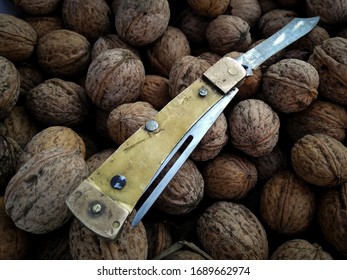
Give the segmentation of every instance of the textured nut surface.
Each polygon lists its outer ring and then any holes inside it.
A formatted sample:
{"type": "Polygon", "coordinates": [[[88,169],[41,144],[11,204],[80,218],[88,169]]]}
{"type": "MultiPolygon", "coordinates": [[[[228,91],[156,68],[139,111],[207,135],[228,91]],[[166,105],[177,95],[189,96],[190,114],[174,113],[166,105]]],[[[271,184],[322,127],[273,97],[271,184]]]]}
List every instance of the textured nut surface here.
{"type": "Polygon", "coordinates": [[[105,0],[92,0],[88,1],[80,0],[64,0],[62,8],[62,16],[64,23],[67,28],[76,32],[84,36],[90,40],[93,41],[97,39],[102,35],[111,32],[111,9],[108,4],[105,0]]]}
{"type": "Polygon", "coordinates": [[[306,108],[317,98],[318,92],[319,78],[318,71],[310,64],[304,61],[296,59],[284,59],[272,65],[271,65],[263,76],[262,83],[263,94],[267,102],[273,107],[279,111],[286,113],[289,113],[301,111],[306,108]]]}
{"type": "Polygon", "coordinates": [[[44,81],[29,91],[26,96],[26,106],[35,119],[42,123],[50,125],[75,126],[82,123],[85,120],[88,113],[89,105],[89,101],[84,88],[78,84],[57,78],[53,78],[44,81]]]}
{"type": "Polygon", "coordinates": [[[246,195],[250,190],[254,188],[257,182],[257,171],[254,165],[249,160],[244,157],[236,156],[237,155],[223,153],[216,156],[213,160],[208,162],[203,168],[202,173],[205,184],[205,191],[206,195],[215,199],[223,199],[227,200],[232,199],[240,199],[246,195]]]}
{"type": "Polygon", "coordinates": [[[346,212],[347,204],[347,184],[344,183],[336,187],[328,190],[324,193],[323,193],[320,201],[318,205],[318,219],[320,227],[324,237],[337,251],[341,253],[345,256],[347,255],[347,210],[346,212]]]}
{"type": "Polygon", "coordinates": [[[2,56],[0,56],[0,119],[4,117],[9,114],[9,113],[13,108],[18,100],[19,96],[20,88],[20,75],[14,64],[9,60],[2,56]]]}
{"type": "Polygon", "coordinates": [[[82,35],[73,31],[65,29],[60,29],[58,30],[54,30],[44,35],[38,39],[36,51],[37,59],[38,64],[48,73],[53,76],[58,77],[76,75],[86,70],[90,62],[91,50],[91,46],[87,39],[82,35]]]}
{"type": "Polygon", "coordinates": [[[57,148],[52,148],[35,155],[20,168],[10,181],[6,189],[4,197],[6,212],[18,228],[36,234],[43,234],[57,229],[69,220],[72,214],[69,210],[65,202],[68,195],[72,189],[88,176],[88,171],[87,166],[83,158],[75,151],[68,151],[57,148]]]}
{"type": "Polygon", "coordinates": [[[309,57],[308,62],[316,68],[319,74],[320,81],[319,88],[319,93],[323,96],[334,102],[345,105],[347,102],[347,78],[344,74],[347,70],[347,38],[337,37],[332,37],[322,42],[322,44],[315,47],[311,56],[309,57]]]}
{"type": "Polygon", "coordinates": [[[14,3],[19,7],[29,14],[36,15],[43,15],[48,14],[56,10],[62,1],[63,0],[44,0],[46,1],[38,0],[13,0],[14,3]]]}
{"type": "Polygon", "coordinates": [[[229,52],[234,51],[245,52],[250,46],[252,41],[250,31],[250,27],[248,23],[242,19],[236,16],[228,15],[221,15],[211,21],[208,26],[206,30],[206,35],[210,49],[217,54],[224,55],[229,52]]]}
{"type": "Polygon", "coordinates": [[[170,17],[170,8],[167,0],[149,0],[145,1],[130,0],[126,1],[122,1],[119,5],[115,17],[115,25],[117,33],[128,43],[135,46],[143,46],[152,43],[160,37],[165,31],[168,25],[170,17]]]}
{"type": "Polygon", "coordinates": [[[230,0],[228,10],[230,14],[241,18],[247,22],[250,26],[251,27],[255,26],[261,16],[262,13],[260,5],[258,1],[256,0],[245,0],[241,1],[235,0],[230,0]]]}
{"type": "Polygon", "coordinates": [[[108,118],[107,123],[107,127],[110,137],[119,145],[125,141],[158,112],[154,109],[152,105],[147,102],[142,101],[138,101],[133,103],[126,103],[119,106],[112,110],[108,118]]]}
{"type": "Polygon", "coordinates": [[[164,257],[163,260],[205,260],[205,258],[200,254],[196,252],[188,250],[181,249],[181,250],[176,251],[164,257]]]}
{"type": "Polygon", "coordinates": [[[88,69],[85,85],[86,91],[88,95],[96,106],[101,109],[109,112],[119,105],[126,103],[134,102],[139,96],[145,77],[145,72],[143,64],[141,60],[129,50],[118,48],[115,49],[107,50],[103,52],[92,61],[88,69]]]}
{"type": "Polygon", "coordinates": [[[172,245],[172,240],[173,240],[169,225],[163,222],[145,222],[144,224],[146,231],[148,243],[148,259],[152,259],[158,255],[172,245]]]}
{"type": "Polygon", "coordinates": [[[4,56],[12,61],[22,61],[28,59],[32,55],[37,39],[37,35],[35,31],[28,23],[23,20],[11,15],[4,14],[0,14],[0,56],[4,56]]]}
{"type": "Polygon", "coordinates": [[[342,142],[345,138],[345,133],[347,126],[347,112],[345,108],[341,105],[332,102],[319,100],[315,100],[310,106],[301,112],[295,113],[289,116],[287,123],[287,130],[291,138],[296,141],[307,134],[319,133],[323,133],[328,135],[342,142]]]}
{"type": "Polygon", "coordinates": [[[20,75],[20,98],[23,97],[25,98],[26,95],[28,91],[29,91],[36,86],[43,82],[43,75],[38,67],[35,65],[24,62],[16,66],[17,69],[20,75]]]}
{"type": "Polygon", "coordinates": [[[25,18],[24,20],[31,25],[31,26],[35,31],[37,35],[37,38],[39,38],[53,30],[63,29],[64,28],[64,24],[62,18],[58,16],[50,16],[46,15],[48,16],[34,16],[25,18]]]}
{"type": "Polygon", "coordinates": [[[320,16],[321,20],[326,23],[331,24],[343,22],[347,21],[347,9],[344,1],[334,0],[327,0],[319,1],[311,0],[307,0],[306,3],[306,10],[309,15],[316,15],[320,16]]]}
{"type": "MultiPolygon", "coordinates": [[[[69,241],[72,258],[80,260],[143,260],[147,259],[148,247],[146,231],[144,226],[141,221],[136,227],[132,227],[129,222],[126,222],[122,231],[115,241],[111,241],[99,237],[87,228],[82,225],[77,219],[73,218],[71,223],[70,230],[69,241]]],[[[134,212],[127,218],[131,221],[134,216],[134,212]]]]}
{"type": "Polygon", "coordinates": [[[272,151],[272,150],[276,145],[278,140],[279,134],[280,121],[276,112],[266,103],[257,99],[247,99],[240,102],[234,106],[228,118],[228,122],[230,131],[231,141],[234,146],[249,155],[256,157],[264,155],[272,151]]]}
{"type": "Polygon", "coordinates": [[[315,195],[313,191],[306,182],[299,177],[294,172],[287,170],[283,170],[275,175],[266,182],[261,192],[260,205],[260,211],[263,219],[268,226],[281,234],[292,235],[301,233],[308,229],[312,221],[315,214],[315,210],[316,206],[315,201],[315,195]]]}
{"type": "Polygon", "coordinates": [[[200,241],[207,252],[215,259],[242,259],[247,260],[268,259],[268,242],[266,233],[262,225],[255,215],[247,208],[243,205],[230,202],[221,201],[213,204],[204,211],[200,217],[197,224],[197,233],[200,241]]]}
{"type": "Polygon", "coordinates": [[[229,1],[230,0],[189,0],[187,1],[190,6],[191,6],[193,10],[200,14],[204,16],[213,18],[224,13],[228,7],[229,1]]]}
{"type": "Polygon", "coordinates": [[[293,239],[285,242],[275,249],[275,251],[271,254],[270,259],[273,260],[333,260],[332,256],[327,252],[323,250],[323,249],[319,244],[315,243],[310,243],[309,241],[302,239],[293,239]]]}
{"type": "Polygon", "coordinates": [[[106,159],[114,153],[116,149],[114,148],[107,148],[109,149],[105,149],[94,154],[86,160],[87,166],[88,166],[89,174],[93,173],[96,169],[100,167],[106,160],[106,159]]]}
{"type": "Polygon", "coordinates": [[[334,138],[325,134],[319,133],[308,134],[298,140],[293,146],[291,150],[291,160],[293,168],[298,175],[306,181],[317,186],[328,187],[335,186],[347,180],[347,148],[340,142],[334,138]]]}

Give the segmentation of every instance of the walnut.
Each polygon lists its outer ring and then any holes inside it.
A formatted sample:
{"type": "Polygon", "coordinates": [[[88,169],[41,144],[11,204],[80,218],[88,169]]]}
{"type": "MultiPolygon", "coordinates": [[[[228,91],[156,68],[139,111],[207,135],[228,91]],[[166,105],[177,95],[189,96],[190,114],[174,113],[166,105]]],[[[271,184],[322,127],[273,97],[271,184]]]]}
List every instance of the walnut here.
{"type": "Polygon", "coordinates": [[[306,3],[306,11],[309,16],[319,16],[321,21],[330,24],[342,23],[347,21],[347,11],[346,6],[344,1],[334,0],[327,0],[319,1],[311,0],[307,0],[306,3]]]}
{"type": "Polygon", "coordinates": [[[238,102],[232,109],[228,118],[231,140],[232,144],[238,149],[251,156],[256,157],[262,156],[272,151],[278,142],[280,122],[278,115],[267,103],[257,99],[248,99],[238,102]]]}
{"type": "Polygon", "coordinates": [[[297,13],[291,10],[281,9],[273,9],[266,13],[261,16],[258,23],[258,27],[260,31],[264,38],[268,38],[287,24],[293,19],[297,17],[297,13]]]}
{"type": "Polygon", "coordinates": [[[129,221],[133,219],[135,211],[133,211],[126,222],[122,231],[115,241],[111,241],[98,236],[80,223],[77,219],[73,218],[71,224],[70,228],[69,241],[72,258],[78,260],[143,260],[147,259],[148,249],[148,245],[145,227],[141,222],[135,227],[131,226],[129,221]]]}
{"type": "Polygon", "coordinates": [[[0,56],[0,119],[8,115],[13,108],[16,104],[18,100],[20,91],[20,75],[14,64],[9,60],[4,57],[0,56]]]}
{"type": "Polygon", "coordinates": [[[126,103],[134,102],[139,97],[141,88],[143,85],[145,77],[145,73],[144,66],[141,60],[129,50],[118,48],[115,49],[107,50],[103,52],[93,60],[89,67],[87,74],[85,85],[86,91],[88,95],[96,106],[101,109],[109,112],[119,105],[126,103]]]}
{"type": "Polygon", "coordinates": [[[0,232],[1,236],[0,251],[0,260],[13,260],[24,259],[30,248],[30,238],[28,234],[15,226],[12,220],[6,215],[3,197],[0,196],[0,232]]]}
{"type": "Polygon", "coordinates": [[[330,38],[330,36],[327,30],[322,27],[318,26],[315,26],[310,32],[293,43],[293,44],[289,47],[294,49],[307,51],[311,54],[312,53],[315,46],[320,45],[321,45],[323,41],[330,38]]]}
{"type": "Polygon", "coordinates": [[[44,0],[46,1],[38,0],[13,0],[14,4],[25,11],[27,13],[33,15],[45,15],[54,12],[59,6],[63,0],[44,0]]]}
{"type": "Polygon", "coordinates": [[[314,48],[313,53],[307,61],[316,68],[319,74],[320,81],[319,88],[319,92],[321,95],[334,102],[345,105],[347,104],[347,78],[345,74],[347,70],[347,39],[340,37],[333,37],[326,40],[314,48]]]}
{"type": "Polygon", "coordinates": [[[200,141],[191,154],[190,158],[195,161],[206,161],[212,159],[219,154],[219,153],[227,143],[229,138],[227,130],[228,128],[227,121],[224,113],[222,113],[213,124],[200,141]]]}
{"type": "Polygon", "coordinates": [[[280,6],[277,0],[258,0],[259,4],[261,8],[262,14],[264,14],[279,7],[280,6]]]}
{"type": "Polygon", "coordinates": [[[16,67],[20,75],[20,87],[19,98],[25,99],[27,92],[29,91],[36,86],[40,84],[44,80],[43,75],[40,70],[39,68],[32,64],[26,63],[22,63],[16,66],[16,67]]]}
{"type": "Polygon", "coordinates": [[[202,59],[206,60],[211,65],[215,64],[218,61],[222,58],[221,56],[213,52],[207,51],[205,51],[198,55],[199,58],[202,59]]]}
{"type": "Polygon", "coordinates": [[[337,251],[347,257],[347,230],[346,232],[347,224],[347,214],[346,210],[347,206],[347,184],[345,181],[344,183],[328,190],[322,194],[320,202],[318,205],[318,220],[320,228],[326,241],[334,247],[337,251]]]}
{"type": "Polygon", "coordinates": [[[314,217],[316,205],[315,202],[315,194],[308,184],[293,172],[288,170],[283,170],[275,175],[266,182],[261,192],[260,205],[260,209],[261,215],[265,223],[273,230],[281,234],[288,235],[294,235],[302,233],[308,229],[314,217]]]}
{"type": "Polygon", "coordinates": [[[148,243],[148,259],[152,259],[167,249],[172,245],[172,240],[173,238],[170,229],[169,225],[163,222],[145,222],[144,224],[146,231],[148,243]]]}
{"type": "Polygon", "coordinates": [[[347,128],[347,111],[342,105],[336,104],[332,102],[319,100],[315,100],[309,107],[302,111],[297,113],[292,114],[288,117],[287,122],[287,130],[291,138],[296,141],[307,134],[319,133],[323,133],[328,135],[342,142],[345,138],[345,132],[347,128]]]}
{"type": "Polygon", "coordinates": [[[32,28],[36,31],[37,37],[38,38],[39,38],[53,30],[63,29],[64,28],[64,24],[62,18],[57,16],[31,16],[33,17],[28,17],[24,19],[26,22],[30,24],[32,28]]]}
{"type": "Polygon", "coordinates": [[[5,57],[12,61],[23,61],[29,58],[33,54],[34,50],[37,40],[37,35],[34,29],[28,23],[23,20],[11,15],[4,14],[0,14],[0,55],[5,57]]]}
{"type": "Polygon", "coordinates": [[[41,234],[53,231],[66,223],[72,215],[65,202],[69,193],[75,187],[84,179],[88,176],[88,168],[83,158],[75,151],[69,151],[54,147],[37,154],[24,164],[12,178],[8,184],[5,192],[4,199],[6,212],[18,228],[36,234],[41,234]]]}
{"type": "Polygon", "coordinates": [[[304,239],[292,239],[283,243],[274,250],[270,257],[270,260],[332,260],[333,258],[328,252],[324,251],[320,245],[316,243],[311,243],[304,239]]]}
{"type": "Polygon", "coordinates": [[[265,99],[269,104],[280,112],[291,113],[301,111],[306,108],[317,98],[318,94],[319,76],[317,70],[310,64],[304,61],[296,59],[283,59],[278,62],[270,66],[263,75],[262,84],[263,95],[265,99]]]}
{"type": "Polygon", "coordinates": [[[29,141],[38,133],[38,125],[28,113],[27,109],[23,106],[18,106],[14,107],[6,117],[1,120],[0,125],[0,134],[11,138],[16,141],[21,148],[24,148],[29,141]]]}
{"type": "Polygon", "coordinates": [[[169,94],[169,81],[167,78],[157,75],[147,75],[146,74],[144,83],[140,93],[139,99],[140,101],[144,101],[149,103],[157,110],[161,110],[171,99],[170,95],[169,94]]]}
{"type": "Polygon", "coordinates": [[[229,1],[230,0],[188,0],[188,3],[193,9],[197,13],[207,17],[213,18],[224,13],[228,7],[229,1]]]}
{"type": "Polygon", "coordinates": [[[247,260],[268,259],[268,242],[266,233],[262,225],[256,216],[246,207],[240,204],[231,202],[221,201],[213,204],[203,211],[197,223],[197,234],[199,239],[207,253],[211,255],[215,259],[238,259],[247,260]]]}
{"type": "Polygon", "coordinates": [[[69,151],[74,151],[79,154],[83,158],[85,158],[86,149],[84,143],[82,139],[75,131],[70,128],[62,126],[51,126],[44,129],[39,132],[28,142],[19,158],[18,163],[19,165],[23,165],[27,161],[36,154],[54,147],[69,151]]]}
{"type": "Polygon", "coordinates": [[[86,160],[87,166],[88,166],[89,174],[91,174],[105,162],[107,158],[108,158],[117,150],[114,148],[107,148],[109,149],[105,149],[94,154],[86,160]]]}
{"type": "Polygon", "coordinates": [[[164,34],[151,45],[146,48],[146,56],[148,60],[148,66],[154,73],[168,78],[172,66],[176,60],[184,56],[189,55],[191,51],[188,39],[181,30],[177,28],[169,25],[164,34]]]}
{"type": "Polygon", "coordinates": [[[184,56],[176,60],[171,69],[169,76],[169,94],[172,99],[178,95],[189,86],[203,74],[207,69],[212,66],[205,60],[195,56],[187,55],[189,56],[184,56]]]}
{"type": "Polygon", "coordinates": [[[151,44],[161,36],[163,35],[168,25],[170,17],[170,11],[169,2],[166,0],[149,0],[145,1],[129,0],[127,1],[123,1],[119,4],[115,18],[115,25],[117,33],[128,43],[135,46],[143,46],[151,44]]]}
{"type": "Polygon", "coordinates": [[[161,259],[166,260],[206,260],[206,258],[200,254],[196,252],[190,250],[180,249],[169,254],[163,258],[161,259]]]}
{"type": "Polygon", "coordinates": [[[254,188],[257,182],[257,171],[255,166],[248,159],[233,154],[221,153],[212,160],[208,162],[203,166],[202,173],[205,184],[205,191],[206,195],[214,199],[223,199],[227,200],[234,199],[240,199],[247,195],[250,190],[254,188]]]}
{"type": "Polygon", "coordinates": [[[92,0],[88,1],[80,0],[64,0],[62,8],[62,15],[63,21],[67,29],[72,30],[84,36],[91,41],[94,41],[100,37],[101,35],[109,33],[111,30],[111,9],[108,4],[105,0],[92,0]]]}
{"type": "Polygon", "coordinates": [[[36,52],[38,64],[49,74],[53,76],[65,77],[79,74],[86,70],[90,62],[91,48],[90,44],[84,36],[73,31],[65,29],[60,29],[51,31],[38,39],[36,52]]]}
{"type": "Polygon", "coordinates": [[[138,57],[140,58],[140,55],[138,50],[134,47],[126,43],[120,38],[118,34],[106,34],[101,36],[97,39],[93,45],[92,50],[92,60],[93,60],[102,52],[106,50],[114,49],[115,48],[119,48],[126,49],[130,51],[138,57]]]}
{"type": "Polygon", "coordinates": [[[239,17],[248,23],[250,27],[252,27],[256,25],[262,14],[260,5],[258,1],[259,0],[245,0],[241,1],[235,0],[230,0],[228,11],[229,14],[239,17]]]}
{"type": "Polygon", "coordinates": [[[119,106],[110,112],[107,122],[107,128],[110,136],[114,142],[120,145],[124,142],[142,126],[150,119],[156,115],[157,111],[147,102],[142,101],[138,101],[134,103],[126,103],[119,106]]]}
{"type": "Polygon", "coordinates": [[[314,185],[325,187],[330,187],[338,185],[347,180],[347,148],[340,142],[334,138],[325,134],[319,133],[312,134],[308,134],[298,140],[293,146],[291,150],[291,161],[295,172],[306,181],[314,185]]]}
{"type": "Polygon", "coordinates": [[[208,26],[206,30],[206,35],[210,49],[217,54],[224,55],[229,52],[234,51],[244,52],[248,50],[252,42],[250,31],[250,27],[248,23],[242,19],[236,16],[228,15],[221,15],[211,21],[208,26]]]}
{"type": "Polygon", "coordinates": [[[89,108],[89,101],[84,88],[73,82],[69,82],[58,78],[53,78],[44,81],[29,91],[26,97],[26,106],[35,119],[44,124],[52,125],[75,126],[82,123],[86,118],[89,108]]]}

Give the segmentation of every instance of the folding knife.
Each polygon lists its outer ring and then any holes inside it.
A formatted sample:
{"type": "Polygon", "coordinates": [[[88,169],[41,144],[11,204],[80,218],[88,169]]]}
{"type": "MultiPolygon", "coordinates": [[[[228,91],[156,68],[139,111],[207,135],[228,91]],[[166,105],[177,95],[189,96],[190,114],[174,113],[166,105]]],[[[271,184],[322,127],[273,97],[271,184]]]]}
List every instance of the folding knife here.
{"type": "Polygon", "coordinates": [[[246,77],[252,75],[252,71],[273,55],[306,34],[314,28],[319,21],[319,17],[311,18],[296,18],[276,33],[236,59],[228,57],[223,57],[211,67],[198,79],[171,101],[142,127],[122,144],[105,162],[77,187],[71,192],[66,201],[69,208],[75,216],[87,227],[100,236],[114,241],[128,219],[128,217],[135,207],[139,208],[132,222],[133,227],[137,225],[206,133],[238,91],[238,88],[246,77]],[[180,155],[166,174],[162,178],[142,205],[138,207],[138,201],[172,158],[180,149],[180,155]]]}

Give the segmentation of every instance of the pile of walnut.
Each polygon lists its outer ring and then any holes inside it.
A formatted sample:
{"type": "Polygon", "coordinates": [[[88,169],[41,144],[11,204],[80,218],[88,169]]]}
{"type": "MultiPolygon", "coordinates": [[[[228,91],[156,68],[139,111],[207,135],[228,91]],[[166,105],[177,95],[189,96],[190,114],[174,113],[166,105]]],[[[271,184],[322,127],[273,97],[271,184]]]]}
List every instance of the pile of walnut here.
{"type": "MultiPolygon", "coordinates": [[[[15,16],[0,13],[0,259],[152,259],[181,239],[192,242],[214,259],[343,259],[347,257],[347,150],[345,136],[347,125],[347,29],[342,28],[347,22],[347,1],[327,0],[316,1],[284,0],[188,0],[184,1],[166,0],[76,0],[14,1],[19,13],[15,16]],[[271,35],[295,17],[321,16],[320,22],[310,33],[267,61],[244,82],[238,94],[218,119],[137,228],[126,226],[116,241],[102,240],[78,222],[68,210],[65,201],[71,190],[87,177],[132,134],[219,59],[223,56],[237,57],[271,35]]],[[[203,259],[201,254],[184,250],[179,258],[203,259]]]]}

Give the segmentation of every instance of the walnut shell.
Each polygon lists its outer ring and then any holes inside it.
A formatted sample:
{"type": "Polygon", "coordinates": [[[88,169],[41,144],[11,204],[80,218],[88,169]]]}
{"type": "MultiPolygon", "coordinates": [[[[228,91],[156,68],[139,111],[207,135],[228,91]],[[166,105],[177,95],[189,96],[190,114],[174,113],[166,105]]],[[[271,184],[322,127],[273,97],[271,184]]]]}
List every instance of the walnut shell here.
{"type": "Polygon", "coordinates": [[[23,231],[16,227],[12,221],[7,215],[5,211],[5,207],[3,197],[0,196],[0,232],[1,236],[0,249],[0,260],[7,260],[24,259],[30,248],[30,239],[27,233],[23,231]]]}
{"type": "Polygon", "coordinates": [[[134,103],[126,103],[119,106],[110,112],[107,122],[107,127],[109,134],[113,141],[119,145],[124,142],[142,126],[150,119],[156,115],[157,111],[148,102],[138,101],[134,103]]]}
{"type": "Polygon", "coordinates": [[[140,58],[140,55],[138,50],[134,47],[126,43],[120,38],[118,34],[106,34],[101,36],[97,39],[93,45],[92,50],[92,60],[93,60],[103,51],[112,49],[117,48],[127,49],[140,58]]]}
{"type": "Polygon", "coordinates": [[[212,198],[221,200],[222,199],[228,200],[233,199],[240,199],[247,195],[250,190],[254,188],[257,182],[257,171],[255,166],[247,158],[231,154],[221,153],[203,167],[202,172],[205,184],[205,191],[206,195],[212,198]]]}
{"type": "Polygon", "coordinates": [[[239,259],[247,260],[268,259],[268,242],[266,233],[262,225],[256,216],[245,206],[231,202],[221,201],[213,204],[206,209],[201,215],[197,223],[197,235],[205,250],[215,259],[239,259]]]}
{"type": "Polygon", "coordinates": [[[319,133],[323,133],[328,135],[342,142],[345,138],[345,132],[347,128],[347,112],[345,108],[341,105],[332,102],[319,100],[315,100],[309,107],[304,110],[300,112],[296,113],[290,115],[287,121],[287,130],[291,138],[296,141],[307,134],[319,133]]]}
{"type": "Polygon", "coordinates": [[[311,243],[304,239],[293,239],[285,242],[276,248],[274,252],[270,255],[270,260],[332,260],[333,258],[328,252],[324,251],[320,245],[316,243],[311,243]]]}
{"type": "Polygon", "coordinates": [[[11,138],[4,136],[0,135],[0,195],[3,195],[8,183],[12,177],[16,172],[18,160],[22,152],[21,147],[11,138]]]}
{"type": "MultiPolygon", "coordinates": [[[[73,218],[71,223],[69,241],[72,258],[78,260],[143,260],[147,259],[148,249],[148,245],[145,227],[141,221],[136,227],[132,227],[128,221],[126,222],[122,231],[116,240],[112,241],[102,238],[101,238],[84,226],[75,218],[73,218]]],[[[128,220],[132,220],[134,216],[134,212],[129,216],[128,220]]]]}
{"type": "Polygon", "coordinates": [[[64,29],[64,24],[62,18],[58,16],[50,16],[46,15],[48,16],[34,16],[25,18],[24,20],[31,25],[31,26],[35,31],[37,35],[37,38],[39,38],[53,30],[64,29]]]}
{"type": "Polygon", "coordinates": [[[310,226],[315,214],[316,203],[315,202],[315,195],[313,191],[304,180],[297,176],[294,172],[287,170],[283,170],[275,175],[266,182],[261,192],[260,205],[260,209],[261,215],[265,223],[273,230],[281,234],[288,235],[295,235],[306,231],[310,226]]]}
{"type": "Polygon", "coordinates": [[[84,36],[88,39],[94,41],[100,37],[101,35],[109,33],[111,30],[111,9],[108,4],[105,0],[94,0],[90,1],[78,0],[64,0],[62,7],[62,15],[63,21],[67,29],[72,30],[84,36]]]}
{"type": "Polygon", "coordinates": [[[26,97],[26,106],[35,119],[42,123],[50,125],[75,126],[82,123],[86,119],[89,109],[89,101],[84,88],[73,82],[69,82],[58,78],[53,78],[44,81],[29,91],[26,97]]]}
{"type": "Polygon", "coordinates": [[[308,134],[298,140],[293,146],[291,150],[291,160],[293,168],[298,175],[306,181],[314,185],[325,187],[330,187],[338,185],[347,180],[347,148],[340,142],[334,138],[325,134],[319,133],[308,134]]]}
{"type": "Polygon", "coordinates": [[[258,23],[258,27],[260,31],[264,38],[268,38],[269,37],[282,28],[287,24],[293,19],[297,17],[297,13],[295,11],[284,9],[280,9],[276,8],[278,9],[273,9],[269,11],[261,16],[258,23]]]}
{"type": "Polygon", "coordinates": [[[85,71],[89,65],[91,53],[91,46],[87,39],[82,35],[71,30],[63,29],[51,31],[38,39],[36,51],[37,59],[38,64],[49,74],[56,77],[66,77],[79,74],[85,71]]]}
{"type": "Polygon", "coordinates": [[[242,19],[236,16],[228,15],[221,15],[211,21],[208,26],[206,30],[206,35],[210,49],[217,54],[224,55],[229,52],[234,51],[244,52],[248,50],[252,42],[250,31],[250,27],[248,23],[242,19]]]}
{"type": "Polygon", "coordinates": [[[107,158],[111,156],[115,151],[117,149],[113,148],[107,148],[109,149],[105,149],[94,154],[86,160],[87,166],[88,166],[89,174],[91,174],[105,162],[107,158]]]}
{"type": "Polygon", "coordinates": [[[10,181],[6,189],[4,199],[6,212],[18,228],[36,234],[41,234],[50,232],[60,227],[68,221],[72,215],[65,202],[66,198],[73,188],[88,176],[88,168],[83,158],[75,151],[68,151],[57,148],[51,148],[35,155],[20,168],[10,181]]]}
{"type": "Polygon", "coordinates": [[[301,111],[306,108],[316,99],[318,94],[319,76],[318,71],[310,64],[304,61],[296,59],[283,59],[278,62],[270,66],[263,75],[262,84],[263,95],[265,99],[269,104],[280,112],[291,113],[301,111]]]}
{"type": "Polygon", "coordinates": [[[140,93],[139,99],[140,101],[144,101],[150,103],[155,109],[159,111],[160,110],[171,100],[171,98],[169,94],[169,81],[167,78],[157,75],[147,75],[146,74],[144,83],[140,93]]]}
{"type": "Polygon", "coordinates": [[[173,238],[168,224],[161,222],[145,222],[144,224],[146,231],[148,243],[148,259],[152,259],[161,253],[172,245],[172,240],[173,238]]]}
{"type": "Polygon", "coordinates": [[[145,73],[144,66],[140,59],[130,51],[125,49],[117,48],[115,49],[107,50],[103,52],[93,60],[89,67],[87,74],[85,85],[86,91],[88,95],[96,106],[102,110],[110,112],[119,105],[126,103],[134,102],[139,97],[141,88],[145,78],[145,73]]]}
{"type": "Polygon", "coordinates": [[[345,105],[347,104],[347,78],[345,74],[347,70],[347,38],[337,37],[333,37],[324,41],[321,45],[317,45],[314,49],[312,54],[309,58],[308,62],[316,68],[319,74],[320,81],[319,88],[319,92],[321,95],[334,102],[345,105]]]}
{"type": "Polygon", "coordinates": [[[222,58],[221,56],[213,52],[209,51],[206,51],[198,55],[198,57],[205,60],[211,64],[209,65],[213,65],[214,64],[222,58]]]}
{"type": "Polygon", "coordinates": [[[188,3],[196,13],[200,14],[204,16],[213,18],[224,13],[227,9],[228,8],[229,0],[187,0],[188,3]]]}
{"type": "Polygon", "coordinates": [[[16,6],[22,9],[27,13],[33,15],[45,15],[54,12],[59,6],[62,1],[63,0],[44,0],[46,1],[38,0],[13,0],[16,6]]]}
{"type": "Polygon", "coordinates": [[[280,122],[278,115],[267,103],[257,99],[248,99],[238,102],[232,109],[228,118],[231,140],[232,144],[238,149],[251,156],[256,157],[262,156],[272,151],[278,142],[280,122]]]}
{"type": "Polygon", "coordinates": [[[217,156],[220,152],[226,145],[229,139],[227,130],[228,128],[227,121],[224,113],[222,113],[213,124],[200,141],[191,154],[190,158],[195,161],[207,161],[212,159],[217,156]]]}
{"type": "Polygon", "coordinates": [[[11,15],[4,14],[0,14],[0,56],[3,56],[12,61],[22,61],[27,59],[33,54],[34,50],[37,40],[37,35],[34,29],[28,23],[23,20],[11,15]]]}
{"type": "Polygon", "coordinates": [[[154,73],[168,78],[172,66],[176,60],[186,55],[190,55],[191,51],[188,39],[185,35],[181,30],[177,28],[172,26],[168,26],[164,34],[152,44],[146,48],[146,55],[148,62],[149,67],[154,73]]]}
{"type": "Polygon", "coordinates": [[[347,206],[347,183],[342,183],[342,184],[328,190],[322,194],[321,199],[318,205],[318,220],[320,227],[324,237],[337,251],[347,257],[347,214],[346,210],[347,206]]]}
{"type": "Polygon", "coordinates": [[[190,250],[181,249],[171,253],[163,258],[161,259],[166,260],[206,260],[205,257],[198,253],[190,250]]]}
{"type": "Polygon", "coordinates": [[[84,143],[82,139],[75,131],[70,128],[62,126],[52,126],[44,129],[39,132],[28,142],[23,151],[18,161],[18,165],[22,165],[35,155],[41,152],[55,147],[63,149],[69,151],[74,151],[79,154],[80,154],[82,158],[85,158],[86,149],[84,143]]]}
{"type": "Polygon", "coordinates": [[[115,25],[117,33],[128,43],[135,46],[143,46],[151,44],[161,36],[163,35],[168,25],[170,17],[170,11],[169,2],[166,0],[149,0],[145,1],[129,0],[127,1],[122,1],[118,7],[115,17],[115,25]]]}
{"type": "Polygon", "coordinates": [[[16,67],[20,75],[20,87],[19,98],[25,99],[27,92],[44,81],[43,75],[40,70],[39,68],[32,64],[26,63],[22,63],[16,66],[16,67]]]}
{"type": "Polygon", "coordinates": [[[309,16],[319,16],[321,21],[330,24],[342,23],[347,21],[347,11],[346,6],[344,1],[334,0],[320,0],[322,1],[307,0],[306,3],[306,11],[309,16]]]}
{"type": "Polygon", "coordinates": [[[312,53],[315,46],[320,45],[321,45],[323,41],[330,38],[330,36],[327,30],[322,27],[318,26],[315,26],[309,33],[299,39],[291,45],[291,48],[298,50],[305,50],[311,53],[312,53]]]}
{"type": "Polygon", "coordinates": [[[9,60],[4,57],[0,56],[0,119],[8,115],[9,113],[17,103],[19,97],[20,87],[20,75],[14,64],[9,60]]]}
{"type": "MultiPolygon", "coordinates": [[[[180,215],[187,214],[198,206],[202,199],[204,194],[204,182],[201,173],[194,162],[189,159],[187,159],[163,191],[155,202],[154,207],[164,213],[172,215],[180,215]]],[[[178,157],[177,153],[162,172],[166,173],[178,157]]],[[[154,186],[163,177],[159,175],[154,183],[154,186]]]]}
{"type": "Polygon", "coordinates": [[[0,122],[0,134],[11,138],[15,140],[21,148],[24,148],[29,141],[33,138],[36,133],[38,133],[38,126],[29,114],[24,106],[15,106],[6,117],[2,119],[2,122],[0,122]]]}
{"type": "Polygon", "coordinates": [[[241,1],[235,0],[230,0],[228,11],[231,15],[239,17],[247,22],[250,27],[254,27],[260,18],[262,13],[260,5],[258,1],[259,0],[245,0],[241,1]]]}

